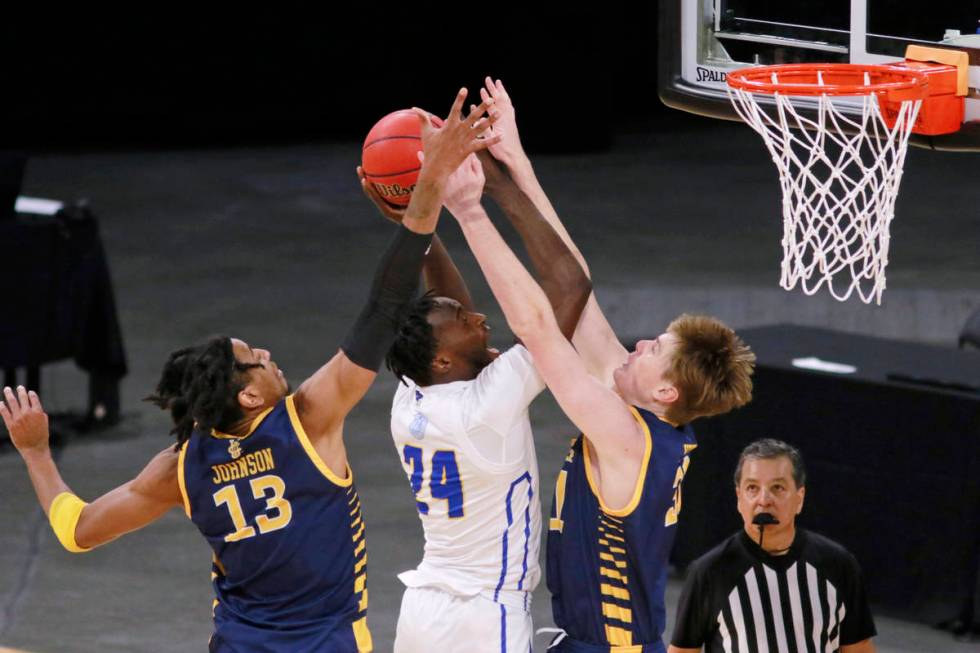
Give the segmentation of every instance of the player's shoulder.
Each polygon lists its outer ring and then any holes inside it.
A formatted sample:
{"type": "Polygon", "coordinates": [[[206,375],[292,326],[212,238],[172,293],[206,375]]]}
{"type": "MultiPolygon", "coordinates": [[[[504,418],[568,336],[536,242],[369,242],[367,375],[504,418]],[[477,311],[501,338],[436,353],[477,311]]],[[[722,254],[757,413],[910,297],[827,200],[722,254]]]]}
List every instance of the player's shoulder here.
{"type": "Polygon", "coordinates": [[[533,358],[529,350],[521,342],[517,342],[500,354],[491,364],[501,362],[509,364],[518,364],[533,365],[533,358]]]}
{"type": "Polygon", "coordinates": [[[153,456],[148,463],[146,467],[151,467],[165,474],[176,473],[177,467],[179,463],[182,449],[186,448],[190,444],[190,440],[186,440],[178,446],[169,445],[164,449],[153,456]]]}
{"type": "Polygon", "coordinates": [[[514,382],[515,378],[524,379],[535,370],[532,355],[522,344],[517,343],[501,353],[486,366],[480,372],[474,380],[477,387],[492,383],[504,383],[509,384],[514,382]]]}
{"type": "Polygon", "coordinates": [[[403,379],[397,379],[396,388],[393,397],[393,402],[397,402],[413,394],[413,390],[417,387],[415,383],[407,377],[403,379]]]}
{"type": "Polygon", "coordinates": [[[180,449],[171,445],[158,453],[150,460],[136,478],[133,487],[140,493],[158,500],[166,501],[177,505],[183,500],[179,484],[180,473],[179,468],[181,458],[180,449]]]}

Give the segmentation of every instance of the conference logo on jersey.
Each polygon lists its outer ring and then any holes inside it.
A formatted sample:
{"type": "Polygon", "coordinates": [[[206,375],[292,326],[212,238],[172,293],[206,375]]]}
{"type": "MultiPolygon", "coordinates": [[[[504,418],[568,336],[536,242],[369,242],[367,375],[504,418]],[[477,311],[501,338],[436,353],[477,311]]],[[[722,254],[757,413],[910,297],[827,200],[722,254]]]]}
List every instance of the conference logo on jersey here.
{"type": "Polygon", "coordinates": [[[228,448],[228,452],[233,460],[237,460],[242,454],[242,453],[239,441],[236,438],[230,441],[228,448]]]}
{"type": "Polygon", "coordinates": [[[420,440],[424,439],[425,430],[429,421],[422,413],[415,413],[409,428],[411,434],[415,439],[420,440]]]}

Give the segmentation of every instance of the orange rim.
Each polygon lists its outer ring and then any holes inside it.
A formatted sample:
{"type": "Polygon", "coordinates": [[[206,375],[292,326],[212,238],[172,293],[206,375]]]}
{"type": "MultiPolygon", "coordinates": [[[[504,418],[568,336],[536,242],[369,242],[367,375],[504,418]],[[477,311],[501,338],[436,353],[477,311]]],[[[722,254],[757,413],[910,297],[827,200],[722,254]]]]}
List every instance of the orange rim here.
{"type": "Polygon", "coordinates": [[[749,92],[773,95],[777,94],[797,96],[858,96],[874,94],[900,94],[902,98],[912,100],[926,97],[928,80],[922,72],[883,65],[845,64],[791,64],[751,67],[735,70],[727,74],[727,83],[733,88],[749,92]],[[869,83],[865,84],[865,75],[869,83]]]}

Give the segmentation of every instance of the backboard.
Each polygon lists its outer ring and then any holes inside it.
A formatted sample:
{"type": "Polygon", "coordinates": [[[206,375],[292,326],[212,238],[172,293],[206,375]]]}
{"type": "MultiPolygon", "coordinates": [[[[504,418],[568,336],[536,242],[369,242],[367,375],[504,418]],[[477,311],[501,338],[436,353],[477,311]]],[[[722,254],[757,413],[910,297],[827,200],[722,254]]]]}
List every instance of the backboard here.
{"type": "Polygon", "coordinates": [[[796,63],[846,63],[879,64],[903,59],[908,44],[966,51],[969,57],[969,90],[965,103],[964,127],[954,134],[928,137],[913,134],[911,144],[935,149],[980,151],[980,5],[962,0],[932,0],[918,6],[880,0],[661,0],[659,22],[659,94],[664,103],[674,108],[718,118],[737,119],[726,92],[726,73],[745,66],[796,63]]]}

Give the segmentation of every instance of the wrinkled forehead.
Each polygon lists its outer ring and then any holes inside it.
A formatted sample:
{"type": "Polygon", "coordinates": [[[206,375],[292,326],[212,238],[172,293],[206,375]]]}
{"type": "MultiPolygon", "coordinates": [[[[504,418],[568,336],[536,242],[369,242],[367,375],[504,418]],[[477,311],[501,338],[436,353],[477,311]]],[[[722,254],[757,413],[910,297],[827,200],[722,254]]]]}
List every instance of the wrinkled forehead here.
{"type": "Polygon", "coordinates": [[[742,483],[749,479],[766,484],[781,480],[795,485],[793,478],[793,464],[789,457],[784,455],[780,455],[772,457],[747,457],[744,462],[742,472],[742,483]]]}
{"type": "Polygon", "coordinates": [[[440,326],[446,322],[455,321],[456,317],[461,306],[459,302],[453,299],[445,297],[437,297],[433,299],[433,305],[426,317],[429,324],[435,328],[440,326]]]}
{"type": "Polygon", "coordinates": [[[256,360],[256,355],[252,346],[243,340],[236,338],[231,338],[232,348],[233,354],[236,360],[243,363],[250,363],[256,360]]]}

